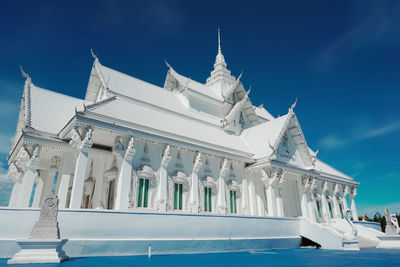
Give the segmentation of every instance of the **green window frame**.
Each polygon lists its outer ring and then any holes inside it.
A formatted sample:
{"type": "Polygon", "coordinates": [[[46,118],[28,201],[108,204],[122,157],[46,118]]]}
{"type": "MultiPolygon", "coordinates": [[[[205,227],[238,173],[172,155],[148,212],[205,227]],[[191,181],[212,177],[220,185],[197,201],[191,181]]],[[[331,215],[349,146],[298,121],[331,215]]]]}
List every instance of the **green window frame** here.
{"type": "Polygon", "coordinates": [[[237,206],[236,195],[236,191],[232,190],[230,190],[230,213],[232,213],[236,214],[237,212],[237,206]]]}
{"type": "Polygon", "coordinates": [[[323,217],[321,215],[321,209],[320,202],[318,199],[316,202],[317,208],[318,218],[319,218],[323,217]]]}
{"type": "Polygon", "coordinates": [[[334,218],[333,217],[332,205],[331,202],[328,202],[329,214],[330,212],[330,218],[334,218]]]}
{"type": "Polygon", "coordinates": [[[138,201],[138,207],[144,207],[144,208],[148,207],[148,195],[149,183],[149,179],[140,178],[139,180],[139,184],[138,201]]]}
{"type": "Polygon", "coordinates": [[[174,209],[177,210],[182,210],[182,191],[183,185],[178,183],[175,183],[174,186],[174,209]]]}
{"type": "Polygon", "coordinates": [[[204,187],[204,211],[208,212],[212,212],[212,203],[211,188],[209,187],[204,187]]]}

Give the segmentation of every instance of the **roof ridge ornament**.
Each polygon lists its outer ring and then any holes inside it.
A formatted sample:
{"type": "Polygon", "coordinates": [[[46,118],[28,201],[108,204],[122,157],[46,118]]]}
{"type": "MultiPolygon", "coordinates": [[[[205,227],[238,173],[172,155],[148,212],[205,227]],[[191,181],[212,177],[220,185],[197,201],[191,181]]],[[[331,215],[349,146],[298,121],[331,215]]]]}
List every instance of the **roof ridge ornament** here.
{"type": "Polygon", "coordinates": [[[297,104],[298,98],[296,97],[295,101],[292,105],[289,110],[289,112],[293,112],[293,111],[297,104]]]}
{"type": "Polygon", "coordinates": [[[164,59],[165,63],[168,68],[172,69],[171,65],[169,64],[165,58],[164,59]]]}
{"type": "Polygon", "coordinates": [[[98,61],[98,57],[97,56],[94,52],[92,48],[90,48],[90,51],[93,58],[94,59],[98,61]]]}
{"type": "Polygon", "coordinates": [[[20,66],[20,70],[23,77],[27,80],[31,81],[31,78],[27,72],[25,72],[21,64],[20,66]]]}

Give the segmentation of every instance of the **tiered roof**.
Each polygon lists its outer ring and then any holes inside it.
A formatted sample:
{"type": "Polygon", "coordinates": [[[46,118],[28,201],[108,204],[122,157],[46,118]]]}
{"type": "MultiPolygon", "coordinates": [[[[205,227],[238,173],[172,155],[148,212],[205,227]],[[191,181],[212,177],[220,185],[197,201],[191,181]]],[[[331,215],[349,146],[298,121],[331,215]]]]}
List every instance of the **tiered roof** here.
{"type": "Polygon", "coordinates": [[[351,178],[317,159],[315,153],[309,149],[299,123],[292,107],[286,116],[275,118],[262,106],[256,107],[251,103],[250,98],[246,99],[246,91],[240,81],[240,77],[236,79],[226,71],[226,63],[219,48],[214,70],[205,85],[178,74],[170,65],[164,87],[157,86],[112,69],[102,65],[96,56],[92,69],[85,99],[79,99],[37,87],[28,78],[26,82],[21,107],[16,137],[25,129],[41,135],[46,135],[62,139],[60,133],[72,120],[77,115],[98,120],[111,125],[123,125],[128,128],[153,135],[161,136],[202,147],[206,147],[230,152],[248,159],[248,162],[274,158],[284,135],[290,135],[300,154],[306,169],[310,169],[351,180],[351,178]],[[240,113],[245,121],[244,125],[234,125],[238,131],[233,132],[227,131],[221,123],[242,99],[240,113]],[[197,101],[198,106],[205,105],[205,110],[194,109],[191,105],[192,101],[197,101]],[[230,91],[229,96],[223,95],[230,91]]]}

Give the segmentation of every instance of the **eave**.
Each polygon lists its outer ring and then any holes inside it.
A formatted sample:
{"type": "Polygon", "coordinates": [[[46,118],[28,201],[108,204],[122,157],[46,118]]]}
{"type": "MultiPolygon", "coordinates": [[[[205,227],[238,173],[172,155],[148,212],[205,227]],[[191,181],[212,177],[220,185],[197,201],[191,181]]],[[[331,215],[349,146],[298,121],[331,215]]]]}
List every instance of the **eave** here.
{"type": "Polygon", "coordinates": [[[77,113],[73,119],[60,131],[59,136],[60,139],[65,139],[69,132],[77,125],[82,126],[90,125],[95,128],[117,132],[122,135],[133,135],[145,139],[153,139],[161,143],[167,143],[190,150],[197,151],[201,151],[208,154],[228,158],[247,163],[254,163],[253,154],[252,154],[216,145],[206,143],[198,140],[194,140],[185,136],[181,136],[140,125],[93,113],[87,111],[77,113]]]}

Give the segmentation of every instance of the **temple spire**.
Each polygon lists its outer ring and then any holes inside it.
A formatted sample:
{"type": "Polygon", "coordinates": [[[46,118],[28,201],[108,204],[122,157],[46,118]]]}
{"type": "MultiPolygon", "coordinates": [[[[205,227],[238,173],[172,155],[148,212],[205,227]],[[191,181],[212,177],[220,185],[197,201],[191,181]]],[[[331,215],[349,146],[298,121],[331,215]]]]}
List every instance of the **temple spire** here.
{"type": "Polygon", "coordinates": [[[220,29],[218,26],[218,53],[223,53],[221,52],[221,48],[220,33],[220,29]]]}
{"type": "Polygon", "coordinates": [[[206,85],[213,88],[222,98],[223,92],[226,88],[228,86],[234,82],[235,78],[231,76],[231,72],[227,69],[227,65],[223,56],[221,46],[221,36],[220,29],[218,26],[218,52],[215,59],[214,68],[211,72],[211,73],[210,77],[206,80],[206,85]]]}

